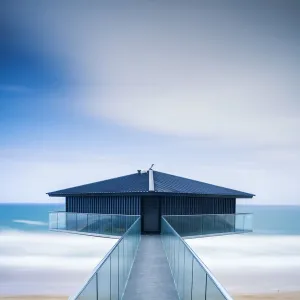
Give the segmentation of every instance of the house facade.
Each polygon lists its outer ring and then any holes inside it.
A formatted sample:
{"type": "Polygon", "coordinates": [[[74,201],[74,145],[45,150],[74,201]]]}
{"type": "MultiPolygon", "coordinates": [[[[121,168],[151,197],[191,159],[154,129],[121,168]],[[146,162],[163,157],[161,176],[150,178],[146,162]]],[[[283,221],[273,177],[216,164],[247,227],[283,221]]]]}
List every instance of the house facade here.
{"type": "Polygon", "coordinates": [[[169,174],[151,170],[143,172],[139,170],[133,174],[88,184],[48,193],[49,197],[65,197],[66,208],[66,212],[83,213],[130,215],[141,215],[141,228],[143,233],[159,233],[161,229],[161,216],[166,215],[182,215],[235,214],[236,210],[236,198],[253,198],[253,194],[243,192],[210,184],[169,174]]]}

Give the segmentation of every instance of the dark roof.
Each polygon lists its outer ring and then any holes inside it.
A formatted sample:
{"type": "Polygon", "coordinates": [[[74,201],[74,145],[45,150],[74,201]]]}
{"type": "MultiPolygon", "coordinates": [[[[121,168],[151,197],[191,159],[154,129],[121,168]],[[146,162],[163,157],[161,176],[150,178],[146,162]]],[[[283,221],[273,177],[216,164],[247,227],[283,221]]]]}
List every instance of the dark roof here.
{"type": "Polygon", "coordinates": [[[151,193],[168,194],[187,194],[205,196],[224,196],[238,198],[252,198],[254,194],[247,193],[210,184],[164,173],[156,171],[153,171],[154,191],[149,191],[149,173],[138,173],[88,184],[70,188],[48,193],[49,196],[60,196],[90,194],[147,194],[151,193]]]}

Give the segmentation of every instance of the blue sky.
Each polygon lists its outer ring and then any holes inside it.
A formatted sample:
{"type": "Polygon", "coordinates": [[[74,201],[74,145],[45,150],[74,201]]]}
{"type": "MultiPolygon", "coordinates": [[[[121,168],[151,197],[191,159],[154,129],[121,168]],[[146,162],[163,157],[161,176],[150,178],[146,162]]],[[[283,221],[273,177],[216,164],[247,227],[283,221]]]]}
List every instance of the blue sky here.
{"type": "Polygon", "coordinates": [[[299,154],[300,147],[299,58],[300,47],[299,30],[300,10],[298,1],[226,1],[171,1],[137,1],[89,1],[41,2],[27,0],[15,5],[14,1],[1,1],[0,8],[0,202],[48,202],[46,192],[70,186],[134,172],[155,163],[158,170],[255,193],[254,203],[300,204],[298,193],[300,159],[299,154]]]}

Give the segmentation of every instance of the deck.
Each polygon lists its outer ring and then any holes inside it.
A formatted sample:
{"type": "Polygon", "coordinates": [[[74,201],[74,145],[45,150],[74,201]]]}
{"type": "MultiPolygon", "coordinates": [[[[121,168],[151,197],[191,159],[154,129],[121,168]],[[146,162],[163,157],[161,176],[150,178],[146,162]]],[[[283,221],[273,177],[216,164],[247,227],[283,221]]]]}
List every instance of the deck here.
{"type": "Polygon", "coordinates": [[[166,255],[164,251],[160,236],[161,235],[142,235],[141,240],[128,282],[123,299],[126,300],[155,300],[159,299],[170,300],[174,300],[179,299],[170,270],[166,255]]]}

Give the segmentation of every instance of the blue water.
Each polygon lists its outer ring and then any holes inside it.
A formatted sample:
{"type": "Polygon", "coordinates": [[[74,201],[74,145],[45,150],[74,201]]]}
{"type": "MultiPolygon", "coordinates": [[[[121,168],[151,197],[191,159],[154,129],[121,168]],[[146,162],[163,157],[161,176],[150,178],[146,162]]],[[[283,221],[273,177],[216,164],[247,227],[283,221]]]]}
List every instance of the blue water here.
{"type": "MultiPolygon", "coordinates": [[[[110,239],[102,239],[77,235],[48,232],[48,211],[64,210],[64,204],[0,204],[0,295],[30,295],[34,294],[45,295],[57,294],[66,295],[71,295],[75,293],[99,261],[112,246],[114,242],[110,239]]],[[[300,206],[238,206],[238,212],[254,212],[254,234],[237,235],[208,239],[192,239],[194,249],[220,279],[231,292],[271,292],[275,290],[298,290],[300,274],[300,206]]]]}
{"type": "Polygon", "coordinates": [[[246,212],[253,213],[253,225],[254,233],[258,234],[273,235],[300,235],[300,206],[271,206],[251,205],[247,206],[239,205],[237,208],[237,212],[246,212]]]}
{"type": "Polygon", "coordinates": [[[65,210],[65,204],[21,204],[17,203],[11,204],[0,204],[0,230],[11,229],[15,230],[30,231],[48,231],[48,221],[49,217],[48,215],[50,211],[65,210]]]}
{"type": "MultiPolygon", "coordinates": [[[[239,205],[237,208],[237,212],[250,212],[254,214],[254,231],[258,234],[294,235],[300,235],[300,206],[245,206],[239,205]]],[[[10,229],[26,231],[48,231],[48,215],[49,211],[65,210],[64,204],[0,204],[0,229],[10,229]]]]}

